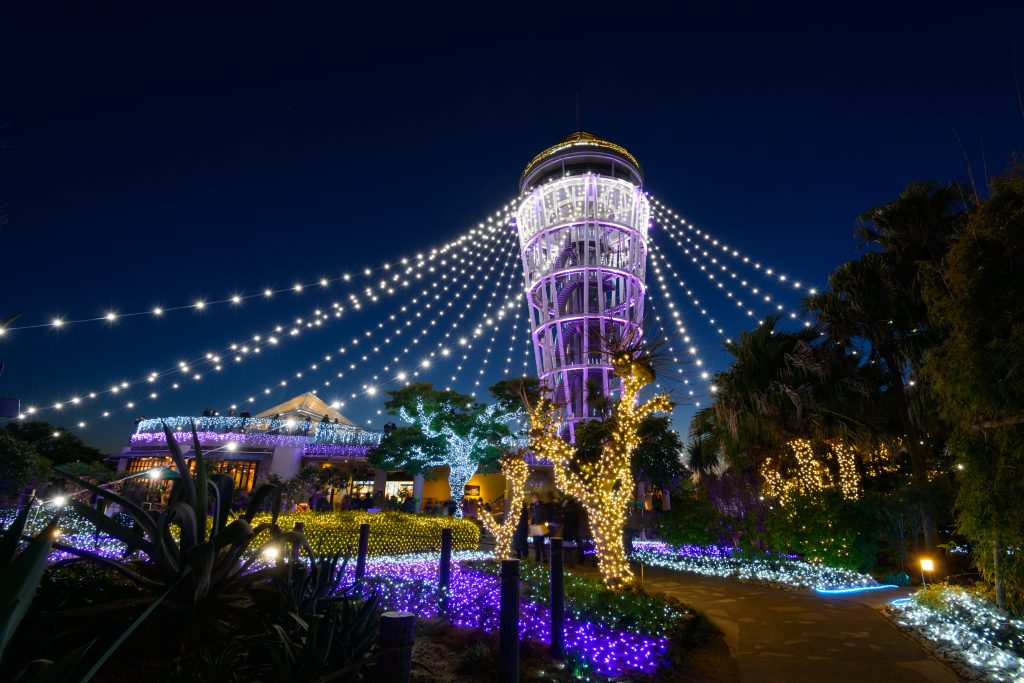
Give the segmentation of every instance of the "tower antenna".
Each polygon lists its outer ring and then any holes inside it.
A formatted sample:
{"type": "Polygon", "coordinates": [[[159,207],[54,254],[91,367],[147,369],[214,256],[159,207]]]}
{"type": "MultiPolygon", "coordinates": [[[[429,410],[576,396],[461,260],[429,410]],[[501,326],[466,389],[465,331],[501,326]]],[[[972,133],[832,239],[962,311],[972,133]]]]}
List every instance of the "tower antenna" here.
{"type": "Polygon", "coordinates": [[[576,130],[578,131],[582,130],[581,126],[580,105],[579,97],[579,93],[577,90],[576,95],[576,130]]]}

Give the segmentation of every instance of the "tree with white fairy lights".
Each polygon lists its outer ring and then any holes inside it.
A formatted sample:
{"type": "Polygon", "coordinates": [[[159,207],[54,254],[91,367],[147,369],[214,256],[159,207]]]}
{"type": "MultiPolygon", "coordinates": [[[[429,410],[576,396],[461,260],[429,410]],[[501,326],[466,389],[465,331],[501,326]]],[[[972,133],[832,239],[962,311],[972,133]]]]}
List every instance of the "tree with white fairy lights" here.
{"type": "Polygon", "coordinates": [[[462,516],[461,504],[466,484],[481,466],[493,466],[502,452],[501,448],[512,445],[515,440],[507,424],[515,419],[515,414],[507,411],[500,404],[482,405],[470,397],[456,392],[435,390],[429,383],[413,383],[401,389],[388,392],[390,399],[384,404],[389,413],[410,424],[390,431],[369,456],[371,464],[382,467],[400,466],[413,473],[428,472],[434,468],[448,466],[448,478],[457,518],[462,516]]]}
{"type": "Polygon", "coordinates": [[[560,490],[578,500],[587,510],[591,532],[595,542],[599,569],[606,585],[610,587],[622,587],[631,583],[633,578],[624,547],[624,534],[628,504],[634,493],[635,484],[631,464],[631,456],[641,442],[638,430],[642,419],[656,412],[671,412],[674,406],[667,394],[660,394],[642,403],[638,403],[640,390],[655,380],[654,357],[637,341],[617,344],[611,349],[611,362],[615,375],[622,380],[621,397],[612,410],[609,434],[601,448],[601,457],[594,461],[582,457],[577,449],[560,436],[561,426],[556,407],[545,397],[531,411],[531,447],[536,454],[547,458],[552,462],[555,484],[560,490]]]}

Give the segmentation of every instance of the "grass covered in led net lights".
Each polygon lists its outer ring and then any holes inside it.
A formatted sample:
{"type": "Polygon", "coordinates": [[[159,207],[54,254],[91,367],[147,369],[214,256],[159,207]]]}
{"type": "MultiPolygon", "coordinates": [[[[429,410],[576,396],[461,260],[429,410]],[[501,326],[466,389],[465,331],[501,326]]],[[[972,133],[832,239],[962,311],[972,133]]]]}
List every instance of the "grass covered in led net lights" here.
{"type": "Polygon", "coordinates": [[[937,655],[951,663],[956,669],[959,663],[993,681],[1024,681],[1024,619],[1014,619],[997,609],[992,602],[979,592],[944,584],[937,584],[920,590],[910,597],[896,601],[887,610],[896,623],[930,646],[937,655]]]}
{"type": "MultiPolygon", "coordinates": [[[[378,593],[385,609],[411,612],[422,618],[445,620],[453,626],[469,628],[491,636],[498,632],[500,589],[498,575],[481,560],[490,554],[463,551],[454,554],[450,588],[446,594],[438,587],[438,557],[435,553],[371,558],[367,566],[367,578],[362,588],[364,594],[378,593]]],[[[648,596],[639,597],[635,609],[625,606],[630,594],[621,602],[598,599],[587,604],[581,597],[587,592],[575,583],[571,594],[567,581],[565,635],[565,648],[602,676],[623,676],[653,673],[670,658],[675,619],[694,619],[684,616],[685,608],[675,603],[655,605],[656,598],[648,596]],[[641,618],[641,609],[651,609],[649,623],[641,618]]],[[[546,583],[547,570],[524,564],[523,580],[526,584],[520,607],[520,639],[550,643],[550,612],[539,586],[546,583]]]]}
{"type": "MultiPolygon", "coordinates": [[[[656,636],[667,636],[677,629],[682,618],[695,613],[684,605],[671,597],[647,594],[642,588],[632,587],[622,590],[611,590],[599,579],[576,575],[566,570],[564,574],[565,613],[577,619],[599,623],[610,628],[624,629],[656,636]]],[[[550,604],[550,575],[547,567],[534,564],[521,563],[520,579],[525,585],[524,598],[545,606],[550,604]]],[[[500,575],[500,566],[493,562],[470,562],[469,567],[485,574],[496,576],[500,575]]]]}
{"type": "MultiPolygon", "coordinates": [[[[453,528],[453,550],[474,550],[479,546],[480,531],[474,522],[448,517],[439,517],[387,512],[375,513],[348,511],[339,513],[295,513],[278,515],[278,526],[288,532],[298,522],[303,523],[305,536],[316,553],[326,555],[351,549],[353,556],[357,547],[359,525],[370,523],[369,556],[435,551],[440,549],[441,528],[453,528]]],[[[59,526],[61,543],[77,548],[97,552],[109,557],[120,557],[125,551],[124,544],[103,534],[97,534],[93,524],[70,509],[63,509],[59,526]]],[[[39,504],[30,516],[25,531],[28,536],[38,533],[59,510],[53,504],[39,504]]],[[[6,527],[17,513],[14,509],[0,510],[0,526],[6,527]]],[[[253,526],[271,521],[270,513],[258,513],[253,520],[253,526]]],[[[258,547],[270,538],[268,532],[264,532],[251,547],[258,547]]],[[[132,523],[129,515],[124,514],[116,518],[129,528],[132,523]]],[[[50,560],[66,559],[67,553],[55,551],[50,560]]],[[[177,526],[171,526],[171,533],[176,534],[177,526]]]]}
{"type": "MultiPolygon", "coordinates": [[[[96,532],[96,528],[92,523],[69,508],[62,509],[51,503],[40,503],[35,505],[28,518],[24,531],[24,536],[33,536],[41,532],[56,514],[60,513],[60,520],[57,530],[60,543],[77,548],[91,551],[110,558],[118,558],[124,555],[126,547],[122,542],[107,535],[96,532]]],[[[15,508],[0,509],[0,527],[5,528],[12,522],[17,513],[15,508]]],[[[49,557],[51,562],[74,557],[64,551],[54,550],[49,557]]],[[[126,514],[115,515],[115,520],[128,527],[132,524],[130,516],[126,514]]]]}
{"type": "Polygon", "coordinates": [[[660,567],[685,572],[793,589],[828,591],[848,589],[867,589],[879,587],[874,578],[857,572],[804,561],[788,556],[765,554],[761,556],[749,556],[729,548],[693,546],[689,545],[675,546],[656,541],[636,541],[631,559],[649,566],[660,567]]]}
{"type": "MultiPolygon", "coordinates": [[[[351,548],[354,553],[358,543],[359,526],[365,523],[370,525],[369,556],[389,555],[440,550],[441,529],[452,528],[453,550],[474,550],[479,546],[480,534],[479,528],[474,522],[448,517],[428,516],[394,512],[371,513],[358,511],[348,511],[338,513],[319,513],[313,512],[282,514],[277,518],[281,530],[290,531],[298,521],[304,525],[304,535],[315,552],[328,555],[351,548]]],[[[253,526],[271,521],[270,513],[260,513],[253,518],[253,526]]],[[[257,538],[257,546],[265,539],[257,538]]]]}

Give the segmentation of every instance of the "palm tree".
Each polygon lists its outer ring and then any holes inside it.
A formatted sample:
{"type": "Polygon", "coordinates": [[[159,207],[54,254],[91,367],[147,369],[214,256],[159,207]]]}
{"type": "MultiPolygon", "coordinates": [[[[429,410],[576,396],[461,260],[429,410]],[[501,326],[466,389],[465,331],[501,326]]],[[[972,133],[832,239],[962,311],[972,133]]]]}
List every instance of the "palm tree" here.
{"type": "MultiPolygon", "coordinates": [[[[921,293],[926,279],[933,277],[960,225],[960,208],[967,199],[961,186],[918,183],[908,186],[895,201],[862,214],[857,232],[862,244],[882,247],[838,267],[829,278],[829,289],[806,299],[805,308],[816,316],[819,328],[836,347],[850,350],[881,375],[880,398],[892,405],[896,415],[896,432],[888,436],[902,439],[910,459],[915,487],[925,502],[929,464],[937,455],[943,444],[933,436],[941,429],[931,417],[937,412],[921,405],[924,394],[916,390],[926,352],[936,341],[927,324],[927,313],[921,293]]],[[[930,505],[924,502],[921,512],[927,547],[934,548],[937,543],[936,525],[930,505]]]]}
{"type": "Polygon", "coordinates": [[[743,333],[737,341],[726,345],[734,359],[727,370],[716,374],[713,381],[717,388],[715,403],[696,413],[691,423],[690,462],[705,479],[720,460],[738,481],[742,481],[748,497],[756,501],[762,467],[768,457],[777,456],[792,439],[840,440],[860,444],[870,440],[873,431],[867,410],[873,404],[869,372],[859,362],[813,329],[787,332],[777,328],[778,317],[770,316],[756,329],[743,333]]]}

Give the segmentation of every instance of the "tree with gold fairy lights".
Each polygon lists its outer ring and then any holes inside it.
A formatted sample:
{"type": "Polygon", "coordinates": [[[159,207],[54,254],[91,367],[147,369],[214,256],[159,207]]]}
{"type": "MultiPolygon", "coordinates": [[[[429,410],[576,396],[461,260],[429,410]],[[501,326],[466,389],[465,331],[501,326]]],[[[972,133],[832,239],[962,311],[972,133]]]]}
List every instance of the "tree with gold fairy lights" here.
{"type": "Polygon", "coordinates": [[[501,470],[509,486],[510,494],[502,522],[498,523],[490,511],[481,508],[479,515],[484,527],[496,538],[494,559],[501,560],[511,557],[513,539],[525,498],[526,483],[530,469],[519,451],[504,455],[500,462],[501,470]]]}
{"type": "Polygon", "coordinates": [[[531,412],[531,448],[536,454],[552,461],[555,483],[558,489],[578,500],[588,513],[589,523],[596,548],[599,569],[607,586],[616,587],[628,585],[633,578],[624,547],[624,535],[628,504],[634,493],[635,484],[631,466],[631,455],[639,444],[638,427],[645,417],[656,412],[670,412],[674,406],[665,393],[638,404],[640,390],[655,380],[653,356],[635,343],[619,345],[610,355],[614,374],[622,380],[622,394],[612,411],[609,435],[601,446],[601,457],[595,462],[583,460],[576,448],[562,439],[556,408],[547,398],[542,398],[531,412]]]}

